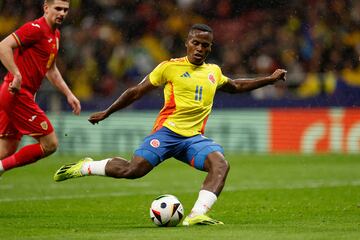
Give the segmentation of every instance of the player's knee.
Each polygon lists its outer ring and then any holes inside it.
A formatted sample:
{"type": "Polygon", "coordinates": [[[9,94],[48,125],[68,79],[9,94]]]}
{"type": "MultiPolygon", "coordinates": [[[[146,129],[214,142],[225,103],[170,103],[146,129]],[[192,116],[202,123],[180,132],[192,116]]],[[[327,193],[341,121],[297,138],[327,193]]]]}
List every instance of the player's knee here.
{"type": "Polygon", "coordinates": [[[47,156],[55,152],[56,152],[56,151],[58,147],[58,142],[57,140],[54,140],[44,143],[41,144],[42,147],[45,155],[47,156]]]}
{"type": "Polygon", "coordinates": [[[206,159],[204,165],[204,170],[206,171],[222,178],[226,178],[227,175],[230,169],[230,166],[228,161],[226,161],[223,155],[224,154],[222,154],[218,152],[214,152],[210,154],[209,154],[206,159]]]}
{"type": "Polygon", "coordinates": [[[230,166],[229,162],[225,160],[226,168],[226,173],[227,175],[230,169],[230,166]]]}
{"type": "Polygon", "coordinates": [[[230,169],[230,167],[229,162],[224,159],[220,161],[219,162],[217,168],[216,168],[219,173],[224,176],[226,176],[228,173],[230,169]]]}
{"type": "Polygon", "coordinates": [[[148,163],[145,159],[140,158],[137,159],[133,159],[129,162],[129,166],[127,170],[126,177],[126,178],[131,179],[135,179],[140,178],[144,176],[153,169],[153,166],[148,163]]]}
{"type": "Polygon", "coordinates": [[[209,167],[209,172],[213,173],[214,175],[222,179],[225,179],[230,169],[230,166],[228,162],[224,159],[216,158],[218,159],[213,159],[212,162],[209,167]]]}

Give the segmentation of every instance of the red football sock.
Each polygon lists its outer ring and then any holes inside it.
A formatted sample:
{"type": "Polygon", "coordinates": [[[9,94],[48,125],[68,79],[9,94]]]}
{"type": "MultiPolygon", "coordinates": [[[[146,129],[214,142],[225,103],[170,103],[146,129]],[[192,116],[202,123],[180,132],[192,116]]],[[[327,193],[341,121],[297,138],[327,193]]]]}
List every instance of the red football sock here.
{"type": "Polygon", "coordinates": [[[44,153],[39,143],[35,144],[29,145],[22,147],[19,151],[12,155],[6,158],[1,161],[3,166],[4,170],[8,170],[13,168],[18,167],[29,164],[35,162],[40,159],[44,156],[44,153]]]}

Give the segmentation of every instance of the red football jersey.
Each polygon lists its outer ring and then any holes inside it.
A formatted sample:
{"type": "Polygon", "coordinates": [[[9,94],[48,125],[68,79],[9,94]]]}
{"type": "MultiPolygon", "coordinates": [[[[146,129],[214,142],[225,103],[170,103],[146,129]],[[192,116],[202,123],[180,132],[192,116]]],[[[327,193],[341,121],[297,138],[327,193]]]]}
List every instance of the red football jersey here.
{"type": "MultiPolygon", "coordinates": [[[[34,95],[38,90],[47,71],[53,64],[58,53],[59,45],[60,33],[57,28],[54,32],[47,23],[44,17],[40,18],[25,24],[15,31],[12,35],[15,39],[19,47],[15,49],[14,54],[15,63],[17,65],[22,76],[22,81],[21,88],[25,89],[34,95]]],[[[4,81],[12,81],[13,76],[10,72],[5,77],[4,81]]]]}

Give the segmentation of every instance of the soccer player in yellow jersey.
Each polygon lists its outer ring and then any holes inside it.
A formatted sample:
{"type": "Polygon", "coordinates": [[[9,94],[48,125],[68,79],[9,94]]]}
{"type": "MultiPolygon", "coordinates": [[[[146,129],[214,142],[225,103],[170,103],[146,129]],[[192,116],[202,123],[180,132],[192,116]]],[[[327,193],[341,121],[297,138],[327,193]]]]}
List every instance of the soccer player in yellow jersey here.
{"type": "Polygon", "coordinates": [[[207,173],[196,201],[190,213],[183,221],[183,225],[189,226],[197,224],[208,225],[224,224],[206,215],[222,191],[229,169],[229,163],[225,160],[223,148],[212,140],[203,136],[206,123],[212,108],[214,96],[217,90],[232,93],[241,93],[262,87],[285,79],[286,71],[282,69],[278,69],[269,76],[250,79],[231,79],[223,75],[218,65],[204,63],[211,50],[213,38],[212,28],[204,24],[194,24],[190,30],[186,41],[187,57],[173,59],[161,63],[137,85],[128,89],[110,106],[106,110],[92,114],[88,119],[93,125],[105,119],[115,112],[126,107],[153,89],[164,86],[164,93],[165,103],[156,120],[151,134],[145,138],[143,143],[134,153],[133,158],[129,161],[119,157],[110,158],[94,162],[91,158],[86,158],[76,163],[62,166],[54,175],[55,181],[61,181],[72,178],[90,175],[100,175],[118,178],[134,179],[142,177],[151,171],[155,166],[169,158],[173,157],[207,173]]]}

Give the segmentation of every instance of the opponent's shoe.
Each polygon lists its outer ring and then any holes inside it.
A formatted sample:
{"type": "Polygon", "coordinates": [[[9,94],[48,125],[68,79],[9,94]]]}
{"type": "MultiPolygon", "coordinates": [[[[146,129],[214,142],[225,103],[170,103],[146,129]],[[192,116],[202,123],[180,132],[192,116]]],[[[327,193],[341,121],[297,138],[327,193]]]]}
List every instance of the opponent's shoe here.
{"type": "Polygon", "coordinates": [[[206,215],[199,215],[197,216],[191,217],[191,218],[188,216],[184,219],[182,224],[185,226],[200,225],[224,225],[224,223],[222,222],[211,218],[206,215]]]}
{"type": "Polygon", "coordinates": [[[85,176],[81,173],[81,169],[84,163],[93,161],[93,159],[87,157],[83,159],[76,163],[72,163],[70,164],[64,165],[59,169],[57,171],[54,176],[54,180],[57,181],[63,181],[71,178],[75,178],[85,176]]]}

